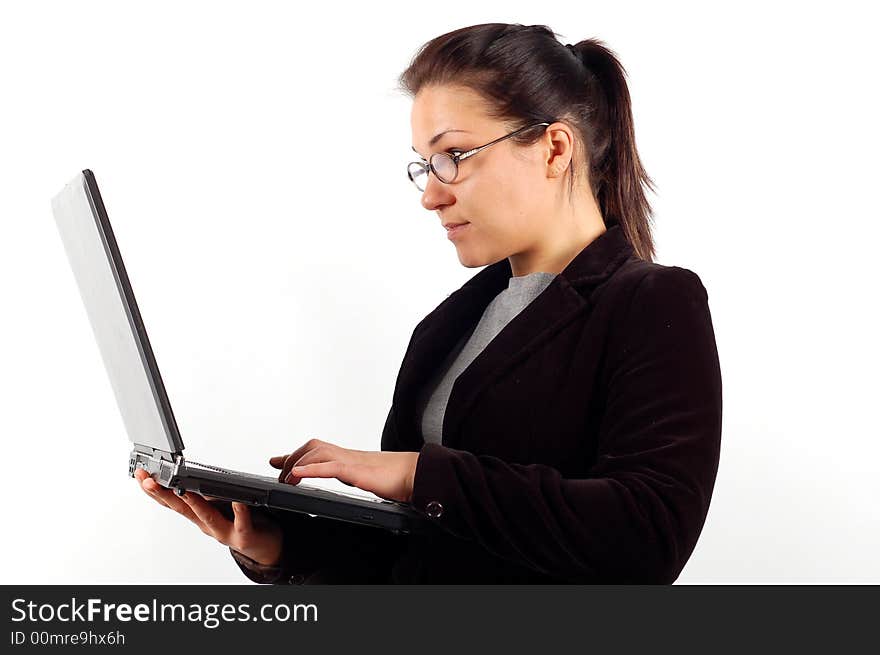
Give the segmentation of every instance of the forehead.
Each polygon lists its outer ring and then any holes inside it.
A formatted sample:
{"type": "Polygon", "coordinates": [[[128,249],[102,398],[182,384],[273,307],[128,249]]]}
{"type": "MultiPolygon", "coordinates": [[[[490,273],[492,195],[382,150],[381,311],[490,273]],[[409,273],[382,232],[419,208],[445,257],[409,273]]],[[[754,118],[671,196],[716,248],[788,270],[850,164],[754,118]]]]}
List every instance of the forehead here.
{"type": "Polygon", "coordinates": [[[430,150],[432,139],[439,134],[448,130],[465,130],[472,134],[483,132],[495,122],[488,116],[486,102],[474,91],[466,87],[445,85],[424,87],[414,98],[412,107],[411,120],[413,147],[422,152],[430,150]]]}

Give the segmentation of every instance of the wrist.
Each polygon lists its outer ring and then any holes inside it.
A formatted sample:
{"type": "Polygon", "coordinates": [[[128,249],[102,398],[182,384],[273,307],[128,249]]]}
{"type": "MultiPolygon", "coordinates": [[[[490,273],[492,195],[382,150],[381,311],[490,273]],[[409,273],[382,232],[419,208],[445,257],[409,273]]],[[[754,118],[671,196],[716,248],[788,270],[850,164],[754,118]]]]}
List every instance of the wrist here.
{"type": "Polygon", "coordinates": [[[281,564],[283,549],[283,533],[279,527],[275,526],[270,535],[266,537],[266,541],[258,547],[250,549],[250,552],[240,553],[260,566],[271,567],[276,567],[281,564]]]}
{"type": "Polygon", "coordinates": [[[414,482],[420,453],[416,452],[412,453],[413,457],[410,465],[406,484],[407,486],[407,496],[406,503],[412,503],[414,492],[414,482]]]}

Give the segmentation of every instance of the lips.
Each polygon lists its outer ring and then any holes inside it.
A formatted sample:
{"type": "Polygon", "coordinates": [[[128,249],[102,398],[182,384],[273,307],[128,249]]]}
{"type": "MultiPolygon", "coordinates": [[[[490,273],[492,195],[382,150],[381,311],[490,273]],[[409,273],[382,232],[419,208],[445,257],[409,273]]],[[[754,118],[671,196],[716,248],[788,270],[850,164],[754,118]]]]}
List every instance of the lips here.
{"type": "Polygon", "coordinates": [[[465,233],[469,223],[457,223],[453,224],[448,224],[443,226],[447,228],[447,238],[453,241],[458,240],[464,231],[465,233]]]}

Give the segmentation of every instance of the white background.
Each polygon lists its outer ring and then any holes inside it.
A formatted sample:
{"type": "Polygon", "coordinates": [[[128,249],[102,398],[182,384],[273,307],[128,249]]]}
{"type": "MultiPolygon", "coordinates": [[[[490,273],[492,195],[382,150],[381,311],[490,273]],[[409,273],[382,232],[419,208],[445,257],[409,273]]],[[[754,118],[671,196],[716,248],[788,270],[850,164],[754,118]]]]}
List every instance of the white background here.
{"type": "Polygon", "coordinates": [[[401,358],[414,325],[477,270],[462,268],[435,215],[423,210],[403,170],[411,158],[410,101],[395,90],[397,77],[424,41],[460,26],[496,21],[547,24],[566,43],[597,36],[617,52],[629,74],[639,151],[659,189],[654,204],[658,262],[697,271],[708,291],[723,373],[724,419],[720,470],[706,527],[679,583],[880,583],[880,448],[877,424],[877,277],[878,211],[875,199],[878,142],[874,24],[856,3],[729,6],[660,3],[408,2],[351,7],[329,2],[303,9],[292,2],[4,2],[0,7],[0,236],[0,395],[3,443],[0,560],[2,583],[246,582],[224,548],[146,497],[126,475],[129,444],[50,211],[50,198],[83,167],[97,176],[191,459],[268,474],[267,459],[315,436],[355,448],[377,449],[401,358]]]}

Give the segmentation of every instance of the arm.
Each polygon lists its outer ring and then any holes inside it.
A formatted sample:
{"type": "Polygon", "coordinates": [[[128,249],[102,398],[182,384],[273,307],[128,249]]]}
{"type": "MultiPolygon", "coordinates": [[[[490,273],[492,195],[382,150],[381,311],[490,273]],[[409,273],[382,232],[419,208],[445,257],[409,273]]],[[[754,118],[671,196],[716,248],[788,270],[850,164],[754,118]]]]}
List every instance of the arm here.
{"type": "Polygon", "coordinates": [[[281,561],[275,566],[262,565],[230,548],[232,556],[246,577],[255,582],[263,584],[300,584],[304,583],[355,584],[375,584],[387,581],[393,559],[401,547],[404,537],[392,534],[386,530],[292,512],[273,512],[283,532],[281,561]]]}
{"type": "Polygon", "coordinates": [[[684,269],[672,268],[651,272],[637,284],[625,320],[615,328],[608,354],[607,402],[600,430],[596,463],[584,479],[564,479],[556,469],[542,465],[520,465],[427,443],[420,452],[413,487],[413,505],[425,512],[433,500],[444,508],[436,523],[459,537],[473,540],[496,555],[563,580],[613,582],[673,582],[694,548],[705,519],[717,470],[721,427],[721,379],[714,334],[705,291],[696,275],[684,269]]]}
{"type": "MultiPolygon", "coordinates": [[[[283,532],[281,561],[273,566],[262,565],[230,548],[231,555],[247,578],[260,584],[289,584],[314,583],[347,584],[360,583],[365,584],[385,582],[389,576],[392,564],[405,547],[408,539],[406,535],[395,535],[385,530],[291,512],[278,511],[273,513],[283,532]]],[[[400,449],[392,418],[393,406],[386,420],[382,438],[382,449],[395,451],[400,449]]],[[[283,477],[289,469],[282,469],[283,477]]]]}

